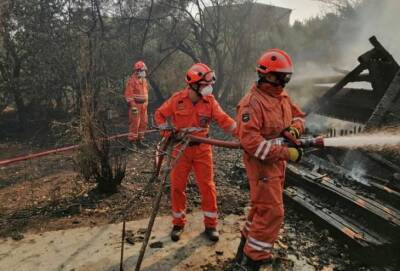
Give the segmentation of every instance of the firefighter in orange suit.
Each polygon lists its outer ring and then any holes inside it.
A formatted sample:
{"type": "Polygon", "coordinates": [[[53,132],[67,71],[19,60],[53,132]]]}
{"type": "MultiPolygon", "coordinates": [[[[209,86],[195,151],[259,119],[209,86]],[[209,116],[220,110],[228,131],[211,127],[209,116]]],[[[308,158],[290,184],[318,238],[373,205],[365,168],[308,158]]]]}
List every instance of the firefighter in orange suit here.
{"type": "MultiPolygon", "coordinates": [[[[177,129],[192,127],[200,127],[204,129],[193,134],[197,136],[207,137],[209,132],[209,123],[214,120],[227,133],[233,134],[236,128],[236,122],[224,112],[212,94],[213,86],[215,79],[214,72],[206,65],[202,63],[196,63],[187,72],[186,76],[187,88],[177,92],[162,105],[155,113],[155,118],[156,124],[160,127],[165,126],[168,118],[177,129]]],[[[217,229],[217,210],[216,189],[213,177],[213,165],[212,148],[209,144],[190,143],[172,170],[170,175],[171,181],[171,194],[173,222],[173,228],[171,232],[171,240],[178,241],[184,228],[186,221],[185,215],[186,203],[186,196],[185,191],[190,171],[193,170],[195,178],[201,194],[201,206],[204,216],[205,232],[209,239],[213,241],[219,241],[219,235],[217,229]]],[[[176,156],[179,151],[179,146],[174,150],[173,155],[176,156]]]]}
{"type": "Polygon", "coordinates": [[[237,107],[237,135],[244,150],[244,162],[250,187],[251,208],[242,232],[242,236],[236,257],[240,270],[259,270],[260,266],[271,262],[273,244],[277,238],[284,217],[283,194],[286,161],[290,160],[296,162],[300,160],[302,153],[301,149],[286,147],[273,140],[286,134],[282,131],[287,131],[297,139],[304,130],[304,114],[291,100],[284,88],[285,84],[289,82],[293,69],[292,62],[288,54],[281,50],[272,49],[265,52],[259,59],[257,63],[258,80],[240,102],[237,107]]]}
{"type": "Polygon", "coordinates": [[[126,85],[124,96],[129,106],[129,133],[128,140],[136,144],[137,147],[142,148],[147,147],[143,142],[145,131],[147,128],[148,117],[147,116],[148,94],[148,83],[146,79],[146,75],[147,67],[143,61],[139,61],[134,64],[134,72],[129,79],[126,85]]]}

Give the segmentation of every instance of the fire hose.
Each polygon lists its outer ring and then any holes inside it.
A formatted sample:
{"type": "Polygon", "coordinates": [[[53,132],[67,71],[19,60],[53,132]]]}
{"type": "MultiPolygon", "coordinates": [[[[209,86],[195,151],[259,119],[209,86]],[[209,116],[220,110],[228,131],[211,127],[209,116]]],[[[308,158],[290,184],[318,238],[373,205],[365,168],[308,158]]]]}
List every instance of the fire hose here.
{"type": "MultiPolygon", "coordinates": [[[[324,141],[323,137],[302,137],[298,139],[296,143],[294,143],[282,137],[274,139],[271,139],[272,143],[278,145],[284,145],[289,147],[310,148],[324,148],[324,141]]],[[[196,136],[192,135],[187,136],[191,142],[196,142],[201,143],[208,144],[221,147],[233,149],[238,149],[242,148],[239,141],[226,141],[215,139],[196,136]]]]}
{"type": "MultiPolygon", "coordinates": [[[[78,143],[77,145],[73,145],[49,150],[20,156],[7,159],[3,160],[0,160],[0,167],[6,166],[19,162],[29,160],[46,156],[54,154],[57,154],[78,149],[80,146],[78,143]]],[[[126,137],[131,133],[122,133],[124,134],[119,134],[101,138],[98,140],[112,140],[120,138],[126,137]]],[[[145,133],[157,132],[159,130],[153,129],[145,131],[145,133]]]]}

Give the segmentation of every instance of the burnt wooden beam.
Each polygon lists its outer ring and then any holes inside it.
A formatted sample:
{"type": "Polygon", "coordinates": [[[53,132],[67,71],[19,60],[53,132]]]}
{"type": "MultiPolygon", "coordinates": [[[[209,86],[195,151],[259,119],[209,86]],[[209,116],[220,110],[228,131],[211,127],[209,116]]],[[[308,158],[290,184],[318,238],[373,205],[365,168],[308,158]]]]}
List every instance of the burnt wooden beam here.
{"type": "Polygon", "coordinates": [[[326,105],[332,97],[338,93],[346,84],[350,82],[357,76],[365,70],[366,68],[364,65],[360,64],[345,76],[322,96],[315,101],[310,102],[309,104],[305,106],[304,110],[307,114],[312,113],[317,111],[322,107],[326,105]]]}

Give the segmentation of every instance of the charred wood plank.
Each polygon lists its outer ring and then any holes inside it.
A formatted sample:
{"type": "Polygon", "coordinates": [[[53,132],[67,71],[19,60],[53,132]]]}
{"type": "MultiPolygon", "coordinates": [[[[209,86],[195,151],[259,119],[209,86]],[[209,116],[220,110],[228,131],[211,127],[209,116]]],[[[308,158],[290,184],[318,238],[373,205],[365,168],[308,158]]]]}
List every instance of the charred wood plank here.
{"type": "Polygon", "coordinates": [[[299,166],[288,165],[287,170],[288,176],[298,180],[304,181],[310,185],[319,187],[325,191],[342,199],[345,200],[355,206],[357,206],[371,214],[385,221],[389,224],[398,229],[400,229],[400,211],[389,206],[380,203],[376,201],[357,194],[357,192],[350,188],[342,186],[342,185],[329,176],[320,174],[299,166]]]}
{"type": "Polygon", "coordinates": [[[346,84],[350,82],[361,73],[366,69],[366,66],[360,64],[345,76],[331,88],[321,97],[315,101],[313,101],[307,105],[306,105],[304,109],[307,114],[312,113],[317,111],[327,103],[328,103],[330,99],[340,91],[346,84]]]}
{"type": "MultiPolygon", "coordinates": [[[[393,188],[389,187],[390,181],[379,177],[373,176],[369,174],[362,174],[360,177],[366,180],[362,181],[358,181],[359,184],[364,186],[367,188],[374,188],[375,192],[380,192],[388,201],[388,199],[392,200],[396,202],[400,202],[400,193],[393,188]]],[[[347,176],[351,176],[351,171],[337,164],[334,164],[331,162],[326,161],[326,160],[315,155],[309,155],[308,157],[304,157],[303,161],[307,163],[312,164],[325,171],[336,175],[347,176]]]]}
{"type": "Polygon", "coordinates": [[[390,244],[390,241],[384,237],[380,236],[376,233],[370,231],[365,228],[361,225],[357,225],[354,223],[337,214],[331,210],[325,207],[322,207],[316,198],[306,191],[298,187],[293,186],[285,189],[284,192],[285,197],[305,208],[324,222],[328,224],[336,230],[341,233],[346,237],[354,241],[358,244],[364,247],[373,246],[381,246],[390,244]]]}

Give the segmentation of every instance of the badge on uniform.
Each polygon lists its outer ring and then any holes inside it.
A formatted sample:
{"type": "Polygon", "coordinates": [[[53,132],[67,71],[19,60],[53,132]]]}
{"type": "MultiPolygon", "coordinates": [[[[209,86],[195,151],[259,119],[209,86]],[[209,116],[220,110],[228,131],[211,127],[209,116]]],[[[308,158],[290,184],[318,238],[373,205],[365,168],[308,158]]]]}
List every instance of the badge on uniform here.
{"type": "Polygon", "coordinates": [[[250,114],[248,113],[243,113],[242,116],[242,121],[244,122],[248,122],[250,119],[250,114]]]}

